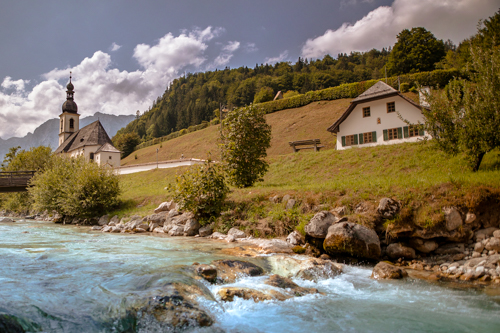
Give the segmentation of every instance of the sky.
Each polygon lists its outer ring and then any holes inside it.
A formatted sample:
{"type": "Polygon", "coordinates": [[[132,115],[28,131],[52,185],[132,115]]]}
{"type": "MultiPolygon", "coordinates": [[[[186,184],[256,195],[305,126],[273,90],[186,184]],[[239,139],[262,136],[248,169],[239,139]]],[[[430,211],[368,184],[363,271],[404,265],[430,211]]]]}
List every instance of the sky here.
{"type": "Polygon", "coordinates": [[[187,73],[244,66],[252,68],[257,64],[284,61],[296,62],[298,57],[321,58],[328,53],[334,57],[339,53],[359,52],[393,46],[400,30],[421,26],[432,32],[438,39],[450,39],[457,44],[477,31],[478,21],[492,16],[500,7],[500,0],[184,0],[180,1],[160,0],[0,0],[0,137],[24,136],[49,119],[58,117],[66,97],[65,89],[71,70],[75,89],[75,100],[83,117],[99,112],[118,115],[146,111],[157,97],[162,95],[172,80],[187,73]]]}

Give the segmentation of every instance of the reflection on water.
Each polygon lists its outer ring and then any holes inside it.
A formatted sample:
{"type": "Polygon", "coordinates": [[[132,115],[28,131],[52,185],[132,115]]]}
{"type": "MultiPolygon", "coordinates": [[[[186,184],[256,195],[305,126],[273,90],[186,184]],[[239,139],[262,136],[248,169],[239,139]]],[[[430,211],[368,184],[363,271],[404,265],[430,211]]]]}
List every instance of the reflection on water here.
{"type": "MultiPolygon", "coordinates": [[[[127,327],[127,308],[137,300],[159,293],[167,283],[175,281],[188,281],[182,267],[194,262],[209,263],[215,259],[228,258],[219,251],[235,245],[191,238],[173,238],[157,236],[97,233],[83,227],[63,226],[31,221],[0,224],[0,313],[10,314],[25,320],[25,326],[34,331],[63,332],[105,332],[124,331],[127,327]]],[[[199,332],[322,332],[350,331],[393,332],[397,331],[434,332],[497,332],[500,321],[500,305],[498,294],[493,291],[465,290],[413,280],[399,281],[375,281],[370,279],[371,268],[347,267],[345,273],[335,278],[317,282],[294,280],[301,286],[318,288],[325,295],[307,295],[282,302],[268,301],[257,303],[236,298],[232,303],[218,302],[217,296],[200,299],[201,304],[217,320],[213,327],[193,330],[199,332]]],[[[263,284],[264,277],[238,279],[233,285],[258,289],[270,288],[263,284]]],[[[247,259],[267,268],[264,257],[247,259]]],[[[206,284],[207,289],[215,296],[220,287],[206,284]]]]}

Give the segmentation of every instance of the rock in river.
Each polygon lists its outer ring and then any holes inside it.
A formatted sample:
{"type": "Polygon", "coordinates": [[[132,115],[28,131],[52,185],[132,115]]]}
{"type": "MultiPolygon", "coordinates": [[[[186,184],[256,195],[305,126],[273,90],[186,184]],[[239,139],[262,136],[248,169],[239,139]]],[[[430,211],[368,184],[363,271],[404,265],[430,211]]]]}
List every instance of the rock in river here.
{"type": "Polygon", "coordinates": [[[234,282],[237,277],[241,275],[252,276],[258,276],[263,274],[264,270],[260,267],[252,263],[244,261],[234,260],[217,260],[212,262],[212,265],[216,267],[218,277],[225,283],[229,283],[234,282]]]}
{"type": "Polygon", "coordinates": [[[385,262],[379,262],[374,268],[372,272],[371,278],[376,279],[401,279],[407,276],[408,276],[407,272],[403,269],[385,262]]]}
{"type": "Polygon", "coordinates": [[[342,222],[333,225],[328,229],[328,233],[324,242],[324,248],[327,254],[331,256],[342,255],[346,255],[359,258],[374,259],[378,259],[381,254],[380,241],[375,231],[359,224],[348,222],[342,222]]]}

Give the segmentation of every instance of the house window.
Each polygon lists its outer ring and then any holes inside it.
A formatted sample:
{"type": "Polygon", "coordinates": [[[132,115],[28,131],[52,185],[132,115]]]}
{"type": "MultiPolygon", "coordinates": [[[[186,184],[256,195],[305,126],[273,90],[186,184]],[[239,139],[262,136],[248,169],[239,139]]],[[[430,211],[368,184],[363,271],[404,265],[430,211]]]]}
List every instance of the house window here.
{"type": "Polygon", "coordinates": [[[345,146],[349,146],[356,145],[357,143],[357,135],[348,135],[350,136],[345,136],[345,146]]]}
{"type": "Polygon", "coordinates": [[[392,140],[397,139],[402,139],[403,137],[403,128],[391,128],[393,129],[389,129],[383,130],[384,141],[392,140]]]}
{"type": "Polygon", "coordinates": [[[90,160],[94,160],[94,153],[90,153],[89,156],[90,160]]]}
{"type": "Polygon", "coordinates": [[[363,109],[363,117],[370,117],[370,107],[366,107],[364,108],[363,109]]]}
{"type": "Polygon", "coordinates": [[[367,132],[369,133],[363,133],[363,142],[365,143],[369,143],[373,142],[373,139],[372,132],[367,132]]]}
{"type": "Polygon", "coordinates": [[[112,158],[112,156],[109,156],[110,161],[112,158]]]}
{"type": "Polygon", "coordinates": [[[418,126],[412,125],[408,126],[406,126],[403,128],[404,132],[404,136],[405,138],[412,137],[422,136],[424,135],[424,131],[423,130],[418,128],[418,126]]]}
{"type": "Polygon", "coordinates": [[[74,129],[74,119],[71,118],[69,121],[69,125],[70,129],[74,129]]]}
{"type": "Polygon", "coordinates": [[[392,113],[396,111],[395,108],[395,102],[390,102],[388,103],[387,104],[387,113],[392,113]]]}

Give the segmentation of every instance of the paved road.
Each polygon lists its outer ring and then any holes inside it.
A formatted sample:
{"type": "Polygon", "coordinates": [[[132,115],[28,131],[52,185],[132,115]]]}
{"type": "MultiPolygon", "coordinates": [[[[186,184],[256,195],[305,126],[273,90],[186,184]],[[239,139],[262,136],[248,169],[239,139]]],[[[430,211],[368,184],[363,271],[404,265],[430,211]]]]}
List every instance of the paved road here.
{"type": "Polygon", "coordinates": [[[200,164],[204,162],[204,160],[194,159],[180,159],[178,160],[162,161],[157,164],[156,162],[126,166],[122,166],[116,169],[118,174],[122,175],[127,174],[139,172],[146,171],[158,168],[171,168],[183,166],[187,166],[196,164],[200,164]]]}

